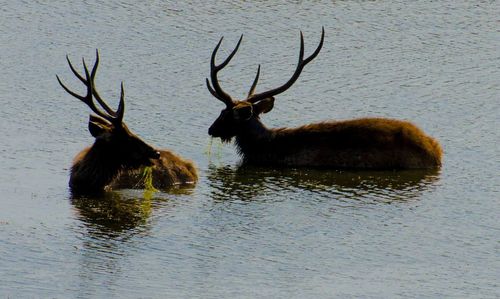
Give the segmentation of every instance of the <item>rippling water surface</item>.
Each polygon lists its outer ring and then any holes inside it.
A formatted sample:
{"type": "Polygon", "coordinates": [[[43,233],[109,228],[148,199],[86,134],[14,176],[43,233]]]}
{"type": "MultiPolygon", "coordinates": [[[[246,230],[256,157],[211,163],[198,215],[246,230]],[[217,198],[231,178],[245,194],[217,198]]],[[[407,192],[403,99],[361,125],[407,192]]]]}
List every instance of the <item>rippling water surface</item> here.
{"type": "Polygon", "coordinates": [[[323,1],[287,3],[280,1],[198,3],[190,1],[59,1],[9,1],[0,8],[0,135],[0,297],[21,298],[165,298],[275,297],[280,298],[380,298],[397,297],[440,298],[494,298],[500,296],[499,153],[500,98],[499,1],[323,1]],[[441,141],[445,154],[441,171],[351,172],[238,168],[238,156],[231,145],[210,144],[206,131],[223,106],[207,92],[204,81],[208,74],[210,54],[222,34],[225,38],[219,55],[228,55],[242,32],[245,38],[232,63],[220,74],[224,89],[236,97],[242,97],[251,85],[258,63],[263,67],[258,92],[282,84],[293,73],[298,53],[300,29],[304,32],[307,55],[319,42],[321,26],[325,26],[326,40],[320,55],[308,66],[294,86],[277,98],[274,110],[262,118],[269,127],[295,126],[320,120],[378,116],[410,120],[441,141]],[[66,65],[65,54],[77,63],[82,56],[91,62],[98,47],[102,58],[96,85],[108,101],[117,105],[120,80],[125,84],[127,107],[125,118],[130,128],[153,145],[169,148],[197,162],[201,179],[195,188],[152,193],[135,190],[114,191],[101,198],[71,197],[67,186],[69,166],[74,155],[93,140],[87,130],[88,109],[61,89],[54,77],[59,74],[76,90],[80,87],[66,65]]]}

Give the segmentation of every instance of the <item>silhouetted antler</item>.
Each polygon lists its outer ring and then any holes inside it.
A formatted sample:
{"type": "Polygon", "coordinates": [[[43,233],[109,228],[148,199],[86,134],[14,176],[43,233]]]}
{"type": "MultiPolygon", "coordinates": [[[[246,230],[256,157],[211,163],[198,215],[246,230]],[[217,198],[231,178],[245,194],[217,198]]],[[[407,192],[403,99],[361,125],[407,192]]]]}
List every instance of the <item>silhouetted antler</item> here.
{"type": "Polygon", "coordinates": [[[217,77],[217,73],[227,65],[233,57],[237,51],[242,41],[243,36],[242,34],[235,48],[225,60],[219,65],[215,65],[215,58],[218,50],[222,42],[223,38],[222,36],[212,53],[211,59],[210,70],[210,76],[213,89],[208,78],[206,79],[206,83],[207,87],[213,96],[225,103],[228,106],[232,105],[233,102],[231,97],[227,93],[223,91],[220,85],[217,77]]]}
{"type": "Polygon", "coordinates": [[[262,93],[256,94],[252,94],[255,88],[259,77],[260,65],[255,79],[253,84],[250,90],[249,96],[246,101],[254,103],[260,100],[274,96],[281,93],[285,91],[293,85],[300,75],[304,67],[318,55],[322,47],[324,39],[324,27],[322,27],[322,31],[320,43],[314,52],[308,57],[304,60],[304,40],[302,30],[300,33],[300,45],[299,60],[295,71],[291,78],[283,85],[277,88],[262,93]]]}
{"type": "Polygon", "coordinates": [[[71,70],[74,74],[87,88],[87,95],[82,96],[72,91],[62,83],[62,82],[57,74],[56,76],[59,83],[68,93],[77,98],[89,106],[94,113],[115,125],[122,123],[123,119],[125,106],[124,103],[124,94],[123,81],[121,84],[121,92],[119,105],[117,110],[113,111],[99,95],[95,88],[94,81],[98,66],[99,58],[98,50],[96,50],[96,60],[90,75],[84,58],[82,60],[85,74],[85,78],[76,71],[67,55],[66,58],[71,70]],[[106,112],[101,111],[95,104],[93,101],[93,95],[100,105],[106,112]]]}

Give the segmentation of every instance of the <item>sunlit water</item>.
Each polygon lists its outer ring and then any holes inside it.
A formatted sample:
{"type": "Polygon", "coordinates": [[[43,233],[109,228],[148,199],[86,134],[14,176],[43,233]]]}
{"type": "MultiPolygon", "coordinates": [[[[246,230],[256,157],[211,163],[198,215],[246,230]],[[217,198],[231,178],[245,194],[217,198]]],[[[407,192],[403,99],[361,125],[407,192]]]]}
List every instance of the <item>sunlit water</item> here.
{"type": "Polygon", "coordinates": [[[500,116],[500,6],[498,1],[420,1],[240,2],[133,1],[49,1],[8,1],[0,7],[0,154],[0,297],[21,298],[193,298],[248,297],[271,298],[377,298],[400,297],[437,298],[494,298],[500,296],[500,192],[499,172],[500,116]],[[224,106],[207,92],[204,81],[208,74],[210,54],[220,37],[225,36],[219,58],[229,54],[242,32],[245,38],[232,63],[220,74],[224,89],[236,97],[245,96],[259,63],[263,66],[258,92],[284,83],[294,70],[299,48],[299,29],[304,32],[307,56],[319,42],[321,26],[325,26],[326,40],[320,55],[307,67],[295,85],[277,98],[274,110],[262,118],[268,127],[293,126],[321,120],[379,116],[411,120],[441,142],[445,152],[443,169],[436,172],[347,172],[237,168],[239,159],[233,147],[214,142],[210,150],[207,129],[224,106]],[[129,127],[151,144],[168,148],[197,162],[201,179],[196,187],[161,193],[127,190],[106,194],[103,198],[71,198],[67,185],[69,168],[74,154],[93,141],[87,130],[89,108],[63,92],[54,77],[57,73],[76,90],[84,90],[68,69],[64,56],[68,53],[77,65],[82,56],[92,62],[97,47],[102,57],[96,86],[110,103],[117,105],[120,81],[124,81],[127,107],[125,117],[129,127]]]}

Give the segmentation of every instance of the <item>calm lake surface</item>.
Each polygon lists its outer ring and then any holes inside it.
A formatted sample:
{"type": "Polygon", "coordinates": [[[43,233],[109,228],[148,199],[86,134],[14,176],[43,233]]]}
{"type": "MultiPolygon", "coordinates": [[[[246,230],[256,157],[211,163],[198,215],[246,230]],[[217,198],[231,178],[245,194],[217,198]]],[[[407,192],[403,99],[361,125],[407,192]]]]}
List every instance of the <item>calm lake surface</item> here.
{"type": "Polygon", "coordinates": [[[401,297],[436,298],[496,298],[500,296],[500,18],[499,1],[293,1],[217,1],[217,5],[196,1],[61,1],[6,1],[0,9],[0,203],[0,298],[388,298],[401,297]],[[293,126],[324,120],[377,116],[410,120],[442,142],[445,163],[440,171],[352,172],[239,168],[235,147],[210,140],[206,131],[224,106],[207,92],[204,80],[208,76],[210,53],[224,34],[219,61],[232,50],[242,32],[245,37],[238,53],[220,76],[224,89],[236,97],[243,97],[249,89],[259,63],[263,66],[258,92],[278,86],[289,78],[295,67],[299,46],[299,30],[304,31],[306,55],[312,52],[319,41],[322,25],[326,30],[325,43],[319,56],[307,66],[294,86],[276,98],[275,109],[262,117],[268,127],[293,126]],[[127,109],[124,118],[131,129],[151,144],[170,149],[196,162],[201,179],[196,187],[155,193],[133,190],[114,191],[101,198],[72,198],[67,185],[71,161],[76,153],[94,141],[87,129],[89,108],[64,92],[55,79],[57,73],[75,90],[84,92],[64,60],[67,53],[78,68],[82,57],[92,64],[98,47],[102,62],[95,82],[104,98],[116,108],[120,81],[124,81],[127,109]]]}

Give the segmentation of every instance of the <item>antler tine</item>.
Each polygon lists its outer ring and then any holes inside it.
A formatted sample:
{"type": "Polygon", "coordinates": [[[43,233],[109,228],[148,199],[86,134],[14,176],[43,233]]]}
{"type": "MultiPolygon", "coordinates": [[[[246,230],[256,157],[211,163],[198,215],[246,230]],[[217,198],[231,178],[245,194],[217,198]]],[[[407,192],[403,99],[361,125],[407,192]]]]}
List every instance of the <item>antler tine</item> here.
{"type": "Polygon", "coordinates": [[[304,65],[308,63],[314,59],[319,53],[323,45],[324,39],[324,26],[322,26],[322,32],[320,42],[318,46],[314,52],[309,57],[304,60],[304,65]]]}
{"type": "Polygon", "coordinates": [[[206,85],[211,94],[218,99],[225,103],[225,99],[218,95],[217,93],[213,88],[210,83],[209,79],[207,77],[206,79],[206,85]]]}
{"type": "Polygon", "coordinates": [[[95,87],[95,85],[94,81],[98,66],[99,62],[99,56],[98,49],[96,49],[96,60],[92,70],[90,78],[92,83],[93,89],[92,91],[94,96],[98,102],[104,109],[107,113],[113,116],[116,116],[116,112],[111,109],[100,96],[95,87]]]}
{"type": "Polygon", "coordinates": [[[74,97],[80,100],[85,103],[89,106],[94,110],[92,101],[92,94],[91,87],[87,82],[74,68],[70,61],[68,56],[66,56],[70,68],[77,78],[81,80],[87,87],[87,93],[84,97],[72,91],[66,86],[64,85],[58,75],[56,75],[56,77],[59,83],[64,90],[74,97]]]}
{"type": "Polygon", "coordinates": [[[299,67],[302,61],[303,63],[304,51],[304,40],[303,33],[300,29],[300,47],[299,54],[298,65],[299,67]]]}
{"type": "MultiPolygon", "coordinates": [[[[224,68],[231,60],[238,50],[241,43],[242,42],[243,34],[242,34],[236,46],[232,52],[228,56],[225,61],[218,66],[216,66],[217,71],[218,71],[224,68]]],[[[222,42],[223,38],[222,36],[217,46],[212,55],[212,61],[215,68],[215,56],[218,49],[222,42]]]]}
{"type": "Polygon", "coordinates": [[[66,55],[66,59],[69,65],[71,70],[76,77],[86,85],[86,81],[76,70],[73,66],[69,58],[69,55],[66,55]]]}
{"type": "Polygon", "coordinates": [[[213,88],[210,85],[207,78],[207,86],[209,90],[215,97],[223,102],[229,107],[232,103],[232,99],[227,93],[223,91],[218,80],[217,73],[225,67],[231,60],[236,53],[242,41],[243,35],[241,35],[239,40],[235,48],[221,64],[216,65],[215,60],[217,52],[223,40],[223,36],[219,41],[213,51],[211,56],[210,67],[211,68],[210,75],[211,81],[213,88]]]}
{"type": "Polygon", "coordinates": [[[253,95],[248,97],[246,101],[253,103],[258,101],[281,93],[285,91],[293,85],[300,75],[304,67],[318,55],[323,45],[324,37],[324,27],[322,27],[322,31],[320,43],[314,52],[308,57],[304,60],[304,41],[302,32],[300,32],[300,45],[299,58],[297,66],[295,71],[291,78],[283,85],[277,88],[258,94],[253,95]]]}
{"type": "Polygon", "coordinates": [[[124,95],[125,97],[124,88],[124,84],[122,80],[121,85],[120,100],[117,111],[116,112],[116,122],[120,123],[123,121],[125,106],[124,95]]]}
{"type": "Polygon", "coordinates": [[[255,79],[254,80],[250,89],[247,97],[251,97],[254,93],[256,86],[257,85],[260,73],[260,67],[261,67],[259,63],[258,68],[255,79]]]}
{"type": "Polygon", "coordinates": [[[86,102],[85,97],[79,95],[70,90],[69,88],[64,85],[58,75],[56,75],[56,77],[59,83],[64,90],[74,97],[78,98],[79,99],[84,102],[86,102]]]}
{"type": "MultiPolygon", "coordinates": [[[[95,105],[93,101],[92,94],[94,93],[95,87],[84,58],[82,58],[82,59],[84,70],[86,77],[86,84],[88,88],[88,93],[91,93],[88,97],[85,102],[96,114],[109,121],[112,123],[116,123],[116,119],[114,116],[115,113],[111,114],[107,114],[103,112],[95,105]]],[[[97,67],[98,60],[97,59],[95,65],[94,63],[93,71],[96,70],[96,65],[97,67]]]]}
{"type": "Polygon", "coordinates": [[[75,69],[70,60],[68,54],[66,57],[71,70],[74,74],[87,88],[87,94],[84,96],[78,94],[72,91],[65,85],[62,82],[58,75],[55,75],[59,83],[63,88],[67,92],[72,96],[77,98],[89,106],[93,112],[104,119],[109,121],[114,124],[118,124],[122,122],[123,118],[124,110],[124,97],[123,82],[121,88],[121,95],[120,102],[117,112],[113,111],[98,95],[96,97],[100,105],[105,109],[108,114],[105,113],[98,108],[93,101],[93,95],[95,96],[96,93],[94,83],[94,79],[98,64],[99,60],[98,55],[97,56],[96,61],[90,74],[84,58],[82,60],[83,65],[85,74],[85,78],[79,73],[75,69]]]}

